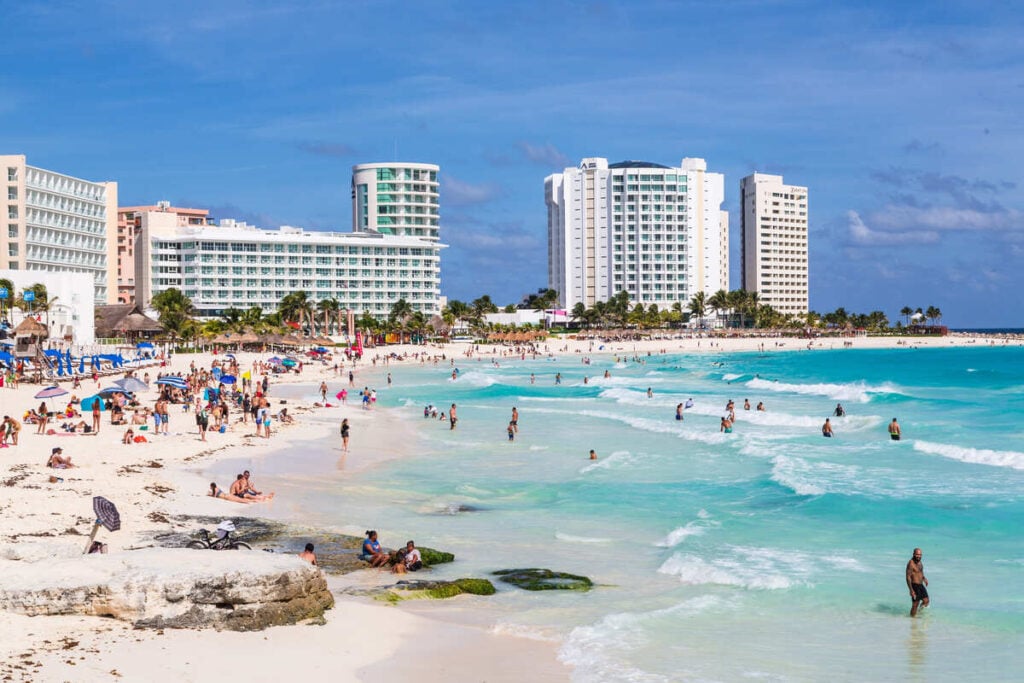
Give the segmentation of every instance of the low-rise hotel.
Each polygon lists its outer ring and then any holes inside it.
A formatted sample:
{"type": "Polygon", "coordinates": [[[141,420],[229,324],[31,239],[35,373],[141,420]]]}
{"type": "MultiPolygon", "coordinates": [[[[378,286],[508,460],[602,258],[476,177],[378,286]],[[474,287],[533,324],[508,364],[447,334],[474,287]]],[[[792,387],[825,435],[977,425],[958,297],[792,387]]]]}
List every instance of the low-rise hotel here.
{"type": "Polygon", "coordinates": [[[95,301],[99,303],[117,302],[117,273],[108,266],[116,260],[116,223],[118,191],[116,182],[92,182],[57,172],[27,165],[25,155],[0,155],[0,182],[4,183],[6,196],[0,196],[1,210],[6,218],[6,229],[0,232],[0,268],[28,271],[86,273],[92,277],[95,301]]]}
{"type": "Polygon", "coordinates": [[[136,249],[136,299],[147,304],[156,293],[176,287],[192,300],[197,318],[219,317],[225,309],[260,307],[266,315],[273,312],[284,295],[304,289],[312,300],[337,299],[342,307],[359,315],[365,312],[384,319],[396,301],[403,298],[414,308],[429,316],[440,313],[439,251],[442,245],[420,239],[372,233],[347,233],[308,231],[288,226],[268,231],[231,220],[222,220],[218,226],[191,227],[171,226],[164,229],[150,221],[140,234],[136,249]]]}

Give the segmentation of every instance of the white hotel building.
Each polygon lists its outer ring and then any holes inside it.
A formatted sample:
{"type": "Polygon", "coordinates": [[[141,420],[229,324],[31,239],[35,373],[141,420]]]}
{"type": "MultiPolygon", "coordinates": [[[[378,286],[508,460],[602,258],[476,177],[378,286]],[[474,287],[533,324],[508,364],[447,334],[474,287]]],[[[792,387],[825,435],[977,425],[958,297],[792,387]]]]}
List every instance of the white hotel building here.
{"type": "Polygon", "coordinates": [[[633,160],[611,164],[605,158],[586,158],[576,167],[545,178],[545,194],[548,213],[549,263],[548,284],[559,293],[561,304],[569,310],[581,301],[588,308],[622,290],[629,292],[632,303],[655,304],[664,309],[679,301],[684,307],[698,290],[710,295],[720,289],[728,290],[728,213],[720,209],[724,199],[724,175],[707,171],[704,159],[685,158],[677,168],[633,160]]]}
{"type": "Polygon", "coordinates": [[[785,315],[805,315],[809,309],[808,228],[808,187],[785,185],[782,176],[755,173],[741,180],[742,272],[742,285],[745,290],[759,294],[759,303],[766,304],[785,315]]]}
{"type": "Polygon", "coordinates": [[[108,266],[116,260],[117,202],[117,182],[93,182],[27,165],[25,155],[0,155],[0,183],[4,184],[4,196],[0,195],[0,211],[6,218],[6,229],[0,231],[0,268],[27,271],[86,273],[92,278],[96,303],[116,303],[117,273],[108,266]]]}
{"type": "Polygon", "coordinates": [[[284,295],[303,289],[313,302],[332,298],[357,316],[367,312],[380,319],[387,316],[395,302],[404,298],[412,308],[429,316],[440,313],[440,250],[446,246],[439,243],[437,166],[393,163],[356,166],[353,175],[353,193],[366,184],[355,215],[368,217],[365,223],[356,222],[351,233],[308,231],[288,226],[269,231],[232,220],[221,220],[218,225],[193,226],[181,225],[175,213],[146,211],[136,216],[138,235],[135,250],[136,301],[147,307],[155,294],[176,287],[192,300],[198,318],[219,317],[226,308],[260,307],[266,315],[273,312],[284,295]],[[387,196],[375,179],[382,176],[393,176],[381,184],[395,183],[401,197],[387,196]],[[372,181],[360,182],[369,168],[372,181]],[[406,179],[416,189],[405,189],[406,179]]]}

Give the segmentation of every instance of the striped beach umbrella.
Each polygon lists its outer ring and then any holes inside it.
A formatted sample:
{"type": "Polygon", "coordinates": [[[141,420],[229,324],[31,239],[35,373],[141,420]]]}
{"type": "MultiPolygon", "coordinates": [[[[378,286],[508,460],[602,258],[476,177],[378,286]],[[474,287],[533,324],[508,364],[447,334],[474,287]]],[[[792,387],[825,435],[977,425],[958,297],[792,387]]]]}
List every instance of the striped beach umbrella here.
{"type": "Polygon", "coordinates": [[[160,377],[156,382],[158,384],[166,385],[184,390],[188,389],[188,384],[184,378],[173,376],[160,377]]]}
{"type": "Polygon", "coordinates": [[[68,392],[59,386],[51,386],[45,388],[38,392],[35,396],[36,399],[45,399],[59,397],[68,394],[68,392]]]}

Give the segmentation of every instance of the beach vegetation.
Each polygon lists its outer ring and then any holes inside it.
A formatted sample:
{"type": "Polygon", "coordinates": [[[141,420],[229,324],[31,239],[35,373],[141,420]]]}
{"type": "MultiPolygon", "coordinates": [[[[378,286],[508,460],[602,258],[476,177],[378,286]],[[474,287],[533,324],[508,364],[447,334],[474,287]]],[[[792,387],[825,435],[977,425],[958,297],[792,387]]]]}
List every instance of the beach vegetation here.
{"type": "Polygon", "coordinates": [[[501,570],[493,572],[502,581],[516,586],[525,590],[537,591],[550,590],[568,590],[589,591],[593,586],[592,580],[585,576],[577,575],[540,568],[517,569],[501,570]]]}
{"type": "Polygon", "coordinates": [[[157,312],[159,321],[163,326],[172,340],[179,339],[196,338],[200,331],[191,317],[194,310],[192,302],[180,289],[170,288],[152,296],[151,305],[157,312]]]}

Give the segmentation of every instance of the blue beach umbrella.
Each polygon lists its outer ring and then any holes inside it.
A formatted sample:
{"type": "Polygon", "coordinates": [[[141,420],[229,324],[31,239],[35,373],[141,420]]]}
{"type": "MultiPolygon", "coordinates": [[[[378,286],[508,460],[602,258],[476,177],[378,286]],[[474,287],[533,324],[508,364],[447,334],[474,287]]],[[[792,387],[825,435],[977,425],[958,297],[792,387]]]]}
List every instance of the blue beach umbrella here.
{"type": "Polygon", "coordinates": [[[235,384],[237,380],[235,376],[231,375],[224,375],[220,377],[220,382],[221,382],[227,385],[231,385],[235,384]]]}
{"type": "Polygon", "coordinates": [[[95,395],[86,398],[81,401],[81,407],[82,411],[87,412],[92,410],[93,403],[98,402],[99,404],[99,409],[101,412],[106,410],[105,402],[103,400],[99,395],[95,395]]]}
{"type": "Polygon", "coordinates": [[[280,364],[282,361],[282,359],[278,357],[274,356],[267,360],[267,363],[274,364],[280,364]]]}

